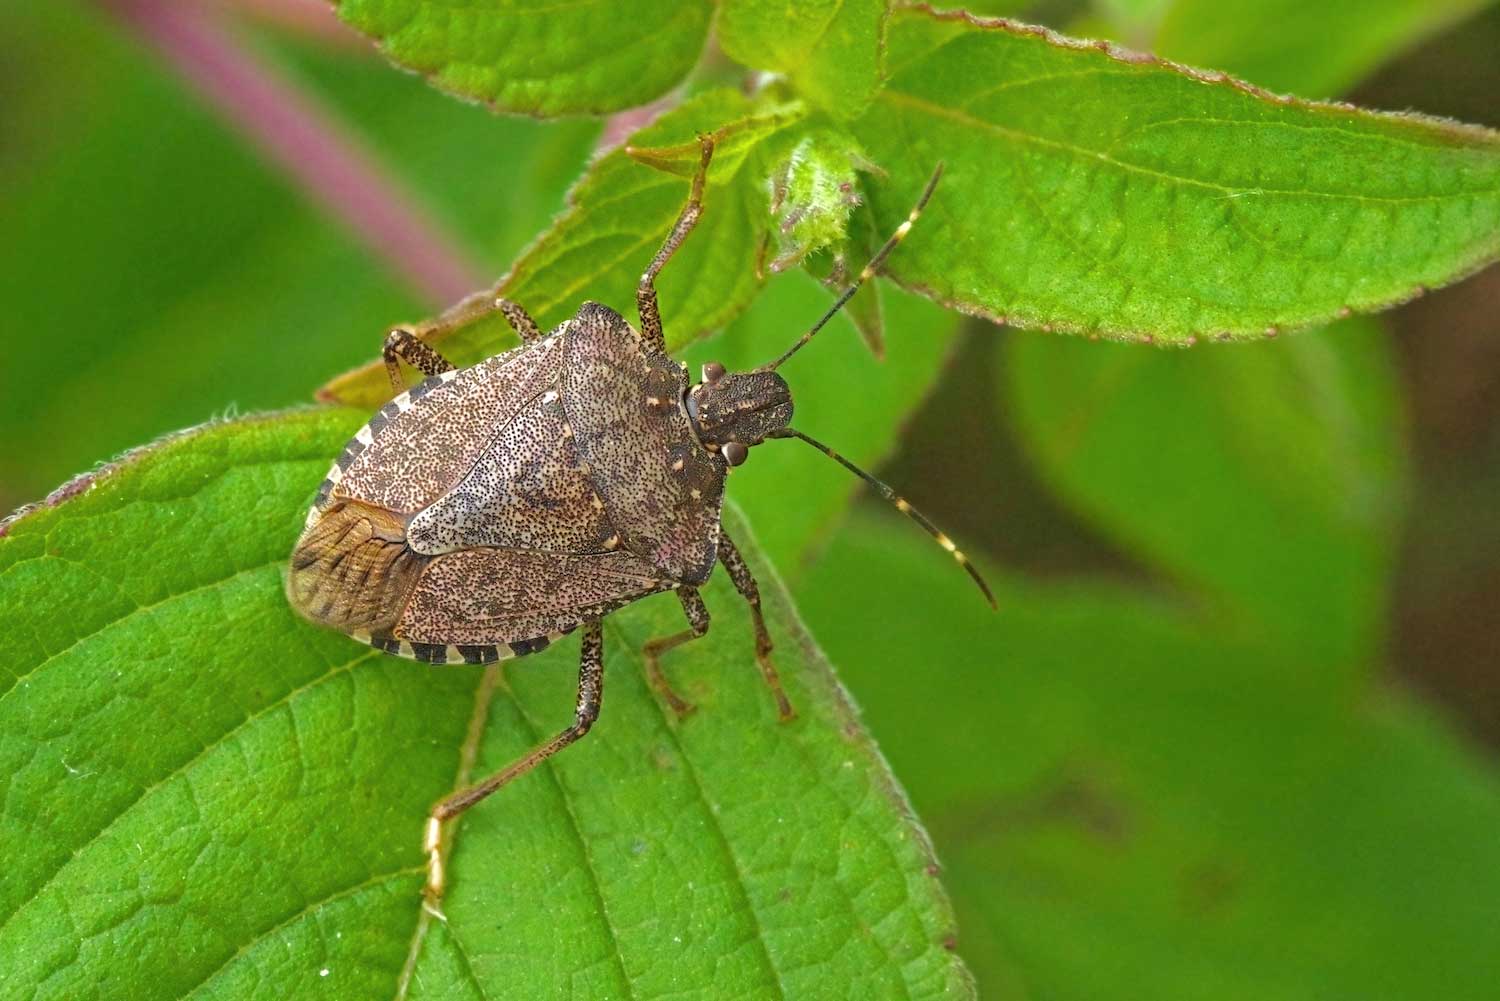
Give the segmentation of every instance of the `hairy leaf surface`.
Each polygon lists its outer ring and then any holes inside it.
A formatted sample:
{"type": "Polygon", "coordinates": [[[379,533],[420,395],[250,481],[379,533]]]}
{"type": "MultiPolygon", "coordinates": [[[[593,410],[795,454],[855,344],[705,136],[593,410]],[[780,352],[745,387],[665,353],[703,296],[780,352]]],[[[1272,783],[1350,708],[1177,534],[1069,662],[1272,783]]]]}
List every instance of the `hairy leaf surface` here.
{"type": "Polygon", "coordinates": [[[758,0],[724,0],[719,7],[718,38],[726,53],[746,66],[787,74],[800,93],[836,118],[852,118],[861,113],[881,83],[885,31],[891,0],[807,0],[793,4],[774,4],[758,0]]]}
{"type": "Polygon", "coordinates": [[[1330,320],[1350,310],[1376,310],[1463,275],[1500,255],[1500,134],[1449,122],[1278,98],[1230,80],[1003,22],[917,9],[895,15],[890,34],[889,83],[852,130],[892,181],[868,191],[877,216],[887,228],[901,220],[936,162],[948,167],[929,212],[934,223],[918,227],[886,268],[898,281],[962,309],[1022,325],[1178,344],[1201,338],[1245,338],[1330,320]]]}
{"type": "Polygon", "coordinates": [[[707,36],[713,6],[705,0],[655,0],[649,3],[628,3],[617,0],[575,0],[565,3],[537,3],[533,0],[478,4],[464,0],[335,0],[339,18],[375,40],[388,57],[454,94],[484,101],[503,111],[549,116],[576,113],[605,113],[650,102],[678,83],[697,62],[707,36]]]}
{"type": "Polygon", "coordinates": [[[762,581],[780,666],[801,718],[780,726],[754,664],[749,615],[720,578],[706,590],[716,625],[707,638],[669,655],[665,668],[700,710],[681,723],[660,707],[641,677],[638,650],[647,638],[681,629],[681,611],[664,595],[608,620],[605,711],[590,737],[463,818],[451,858],[447,924],[420,919],[421,829],[428,805],[471,772],[497,767],[570,720],[578,654],[575,640],[493,670],[432,668],[387,656],[293,617],[282,595],[282,567],[319,479],[362,415],[338,410],[302,412],[209,427],[132,455],[121,465],[79,482],[6,528],[0,555],[0,772],[7,776],[0,823],[7,872],[0,884],[0,998],[65,998],[554,996],[561,984],[586,997],[861,996],[968,997],[968,976],[945,944],[953,927],[920,827],[740,520],[730,519],[762,581]]]}

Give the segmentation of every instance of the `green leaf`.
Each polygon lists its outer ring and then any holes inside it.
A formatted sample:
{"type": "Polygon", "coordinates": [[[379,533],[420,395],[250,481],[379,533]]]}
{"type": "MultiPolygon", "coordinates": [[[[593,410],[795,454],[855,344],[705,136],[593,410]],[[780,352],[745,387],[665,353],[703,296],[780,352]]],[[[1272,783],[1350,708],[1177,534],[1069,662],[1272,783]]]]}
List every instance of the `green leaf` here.
{"type": "Polygon", "coordinates": [[[1227,4],[1213,0],[1174,0],[1161,19],[1154,50],[1172,59],[1227,71],[1266,88],[1291,91],[1307,97],[1330,97],[1343,93],[1396,52],[1412,47],[1489,5],[1492,0],[1425,0],[1421,4],[1400,0],[1345,0],[1312,4],[1291,0],[1267,0],[1227,4]]]}
{"type": "Polygon", "coordinates": [[[1368,668],[1383,628],[1393,548],[1405,496],[1398,389],[1387,338],[1371,320],[1338,323],[1322,337],[1297,337],[1250,348],[1214,348],[1168,353],[1025,335],[1010,339],[1000,367],[1012,405],[1008,417],[1058,497],[1129,552],[1165,572],[1218,617],[1225,632],[1262,636],[1288,647],[1295,656],[1268,660],[1267,670],[1306,672],[1331,684],[1368,668]]]}
{"type": "MultiPolygon", "coordinates": [[[[744,310],[762,286],[756,257],[769,225],[767,178],[789,127],[801,118],[799,108],[768,98],[750,99],[730,90],[714,90],[698,96],[630,138],[630,149],[658,170],[636,161],[625,149],[614,150],[596,162],[571,193],[569,209],[529,247],[495,289],[481,297],[507,296],[523,305],[546,330],[572,316],[586,299],[604,303],[633,316],[634,290],[640,274],[669,231],[689,196],[685,178],[699,162],[696,133],[724,133],[723,156],[716,152],[699,224],[657,281],[669,348],[675,349],[727,323],[744,310]]],[[[458,364],[469,364],[516,344],[515,337],[503,320],[494,314],[430,340],[458,364]]],[[[390,397],[385,368],[378,362],[342,376],[324,388],[325,397],[369,409],[390,397]]]]}
{"type": "Polygon", "coordinates": [[[844,674],[933,834],[959,914],[962,948],[986,997],[1087,998],[1096,1001],[1298,998],[1488,998],[1500,973],[1491,911],[1500,891],[1500,784],[1492,767],[1413,700],[1376,682],[1357,695],[1297,683],[1266,684],[1264,662],[1278,653],[1149,597],[1099,583],[1046,584],[992,574],[1002,611],[992,616],[941,552],[897,518],[857,518],[797,589],[800,606],[844,674]],[[858,582],[859,615],[850,614],[850,582],[858,582]]]}
{"type": "Polygon", "coordinates": [[[373,39],[390,59],[429,78],[436,86],[461,96],[481,100],[502,111],[547,116],[582,113],[599,114],[633,107],[660,97],[685,77],[700,57],[708,33],[712,5],[704,0],[655,0],[645,3],[592,0],[561,4],[517,2],[476,4],[465,0],[335,0],[338,17],[373,39]]]}
{"type": "Polygon", "coordinates": [[[1246,338],[1330,320],[1352,310],[1376,310],[1463,275],[1500,256],[1500,134],[1444,121],[1275,98],[1232,81],[1011,24],[914,9],[897,13],[890,32],[890,81],[852,131],[891,180],[868,191],[883,229],[903,219],[936,162],[948,167],[927,215],[886,268],[897,281],[949,305],[1016,324],[1185,344],[1197,338],[1246,338]]]}
{"type": "Polygon", "coordinates": [[[810,0],[793,4],[774,4],[759,0],[722,0],[717,24],[719,41],[727,54],[747,66],[787,74],[800,94],[838,119],[849,119],[861,113],[880,86],[889,0],[810,0]]]}
{"type": "Polygon", "coordinates": [[[553,997],[563,983],[580,996],[971,997],[965,969],[946,946],[953,925],[921,831],[839,687],[738,518],[728,519],[761,579],[779,664],[801,718],[781,726],[755,667],[748,612],[722,578],[707,588],[717,627],[664,664],[700,710],[681,724],[661,708],[642,679],[637,651],[647,638],[681,629],[681,612],[670,598],[641,602],[608,621],[606,709],[590,737],[464,817],[457,831],[444,924],[419,918],[423,862],[418,841],[429,804],[454,786],[470,751],[477,771],[496,767],[570,719],[578,648],[574,641],[497,669],[434,669],[386,656],[293,617],[282,595],[282,567],[317,483],[362,414],[325,409],[211,426],[134,454],[6,526],[0,553],[0,773],[8,776],[0,819],[7,878],[0,882],[0,998],[391,997],[410,955],[409,995],[553,997]]]}

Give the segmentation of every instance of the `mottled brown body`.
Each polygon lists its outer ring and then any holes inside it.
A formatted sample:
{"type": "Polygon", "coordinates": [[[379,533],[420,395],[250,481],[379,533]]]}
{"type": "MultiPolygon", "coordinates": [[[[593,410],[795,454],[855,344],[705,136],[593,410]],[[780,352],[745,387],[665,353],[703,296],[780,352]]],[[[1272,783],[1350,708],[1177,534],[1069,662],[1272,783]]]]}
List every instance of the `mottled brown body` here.
{"type": "Polygon", "coordinates": [[[697,590],[720,562],[750,609],[756,659],[784,721],[794,716],[776,673],[756,580],[720,522],[726,474],[767,438],[799,436],[868,480],[927,530],[985,587],[956,546],[885,486],[789,425],[793,412],[790,390],[774,369],[813,336],[906,234],[932,190],[936,175],[909,218],[823,318],[775,363],[741,374],[709,363],[697,385],[666,352],[654,280],[697,221],[713,146],[706,138],[687,205],[638,283],[639,332],[614,310],[591,302],[545,337],[523,307],[503,299],[468,300],[429,329],[435,332],[492,309],[501,312],[523,341],[520,347],[459,371],[416,334],[400,328],[389,333],[383,353],[396,395],[351,440],[324,480],[292,556],[286,594],[300,614],[392,653],[430,663],[485,663],[536,652],[563,634],[582,630],[578,692],[573,724],[500,772],[441,801],[431,811],[424,846],[429,856],[428,896],[434,907],[443,887],[442,824],[588,732],[599,714],[603,687],[603,617],[650,593],[675,590],[690,628],[646,643],[642,651],[649,682],[678,715],[693,708],[674,692],[660,668],[659,656],[708,632],[710,615],[697,590]],[[404,392],[399,361],[420,369],[428,378],[404,392]]]}
{"type": "Polygon", "coordinates": [[[696,441],[686,408],[687,369],[648,346],[623,317],[604,306],[588,303],[550,334],[466,370],[442,372],[390,401],[357,434],[330,470],[293,556],[287,591],[294,607],[314,621],[343,630],[387,652],[435,663],[482,663],[536,651],[582,624],[647,594],[706,582],[717,558],[726,461],[696,441]]]}

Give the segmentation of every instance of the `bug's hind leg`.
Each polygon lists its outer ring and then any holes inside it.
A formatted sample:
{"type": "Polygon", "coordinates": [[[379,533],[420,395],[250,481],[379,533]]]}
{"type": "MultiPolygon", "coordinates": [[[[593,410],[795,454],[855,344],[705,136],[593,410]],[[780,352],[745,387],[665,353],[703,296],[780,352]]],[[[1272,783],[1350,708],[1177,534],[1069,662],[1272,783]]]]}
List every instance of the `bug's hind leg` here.
{"type": "Polygon", "coordinates": [[[710,615],[696,588],[683,586],[676,590],[691,629],[647,642],[642,649],[648,681],[668,704],[674,713],[680,718],[693,711],[694,707],[675,692],[660,668],[659,657],[665,652],[706,634],[710,623],[710,615]]]}
{"type": "Polygon", "coordinates": [[[602,696],[603,668],[603,644],[601,627],[597,621],[586,624],[582,632],[580,669],[574,722],[551,740],[537,747],[499,772],[444,799],[433,806],[427,824],[423,847],[429,858],[427,885],[424,892],[433,907],[441,897],[444,887],[443,857],[441,849],[444,824],[586,734],[598,718],[602,696]]]}
{"type": "Polygon", "coordinates": [[[718,549],[719,560],[728,572],[736,589],[750,606],[756,642],[756,657],[763,676],[776,701],[779,716],[783,722],[795,718],[796,714],[786,695],[771,656],[773,645],[763,617],[758,586],[746,562],[728,535],[724,533],[720,537],[718,549]]]}
{"type": "Polygon", "coordinates": [[[698,170],[694,176],[689,198],[671,231],[639,280],[636,296],[643,337],[649,347],[659,352],[665,352],[664,336],[654,281],[666,264],[694,227],[702,211],[702,199],[708,168],[714,149],[713,139],[707,136],[699,136],[701,158],[698,170]]]}

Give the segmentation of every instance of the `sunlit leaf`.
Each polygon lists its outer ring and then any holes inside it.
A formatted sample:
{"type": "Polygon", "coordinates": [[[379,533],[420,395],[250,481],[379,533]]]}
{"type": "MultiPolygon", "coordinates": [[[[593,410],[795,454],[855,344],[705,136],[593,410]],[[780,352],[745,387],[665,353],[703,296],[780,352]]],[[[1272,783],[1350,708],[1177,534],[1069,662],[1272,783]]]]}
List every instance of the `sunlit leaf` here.
{"type": "Polygon", "coordinates": [[[878,88],[881,79],[885,31],[891,0],[807,0],[793,4],[774,4],[759,0],[722,0],[717,24],[719,41],[726,53],[748,67],[785,73],[802,95],[838,119],[857,117],[878,88]]]}
{"type": "Polygon", "coordinates": [[[637,653],[646,639],[682,628],[681,610],[664,594],[607,621],[606,692],[601,720],[587,739],[464,817],[458,828],[444,923],[421,919],[421,830],[428,805],[454,787],[468,749],[480,770],[498,766],[572,718],[577,642],[495,669],[433,668],[387,656],[294,617],[281,594],[283,565],[319,479],[362,415],[340,410],[294,413],[209,427],[133,455],[7,526],[0,548],[0,773],[8,776],[0,823],[7,864],[0,885],[0,998],[394,997],[403,978],[409,995],[552,997],[566,983],[580,996],[971,997],[967,973],[947,946],[954,929],[921,829],[740,519],[728,519],[762,581],[779,665],[801,718],[781,725],[755,666],[749,614],[720,574],[705,593],[716,622],[708,637],[668,656],[666,670],[700,709],[679,723],[645,686],[637,653]]]}
{"type": "Polygon", "coordinates": [[[574,113],[601,113],[629,108],[656,99],[680,81],[699,59],[708,33],[713,6],[705,0],[653,0],[649,3],[595,0],[567,3],[474,3],[467,0],[334,0],[340,18],[375,40],[390,59],[429,78],[434,84],[457,95],[482,100],[499,110],[547,116],[574,113]]]}
{"type": "Polygon", "coordinates": [[[1232,81],[1010,24],[907,9],[891,21],[888,84],[852,131],[891,180],[867,192],[884,227],[893,227],[905,214],[936,163],[948,166],[928,217],[887,265],[895,279],[952,306],[1023,325],[1179,344],[1203,338],[1248,338],[1386,306],[1466,274],[1500,255],[1500,134],[1450,122],[1276,98],[1232,81]]]}

